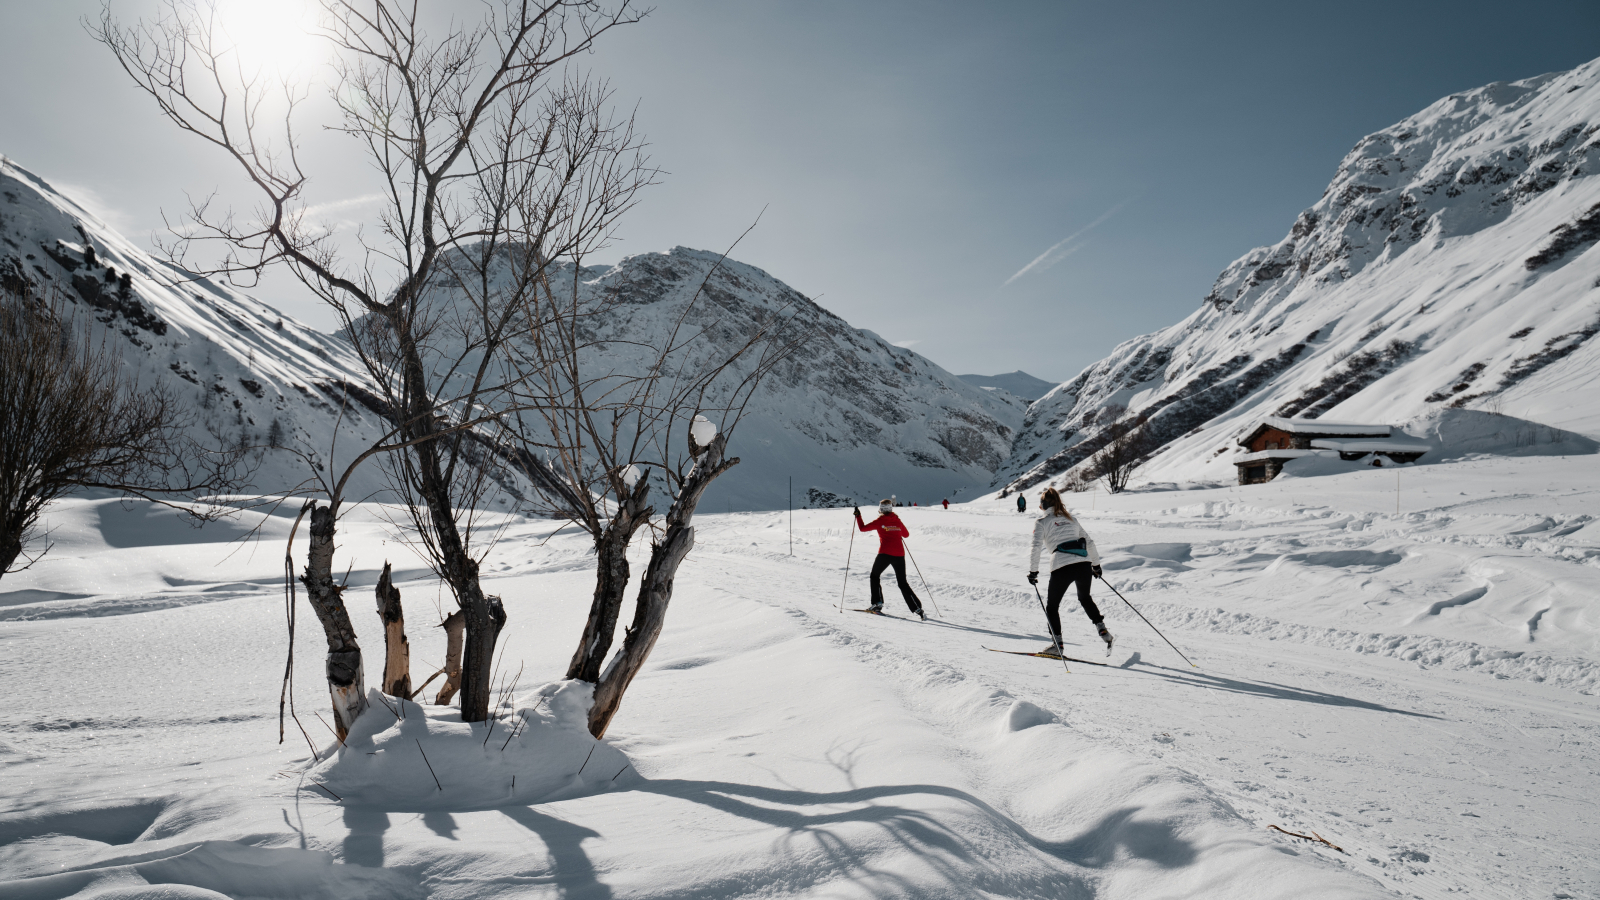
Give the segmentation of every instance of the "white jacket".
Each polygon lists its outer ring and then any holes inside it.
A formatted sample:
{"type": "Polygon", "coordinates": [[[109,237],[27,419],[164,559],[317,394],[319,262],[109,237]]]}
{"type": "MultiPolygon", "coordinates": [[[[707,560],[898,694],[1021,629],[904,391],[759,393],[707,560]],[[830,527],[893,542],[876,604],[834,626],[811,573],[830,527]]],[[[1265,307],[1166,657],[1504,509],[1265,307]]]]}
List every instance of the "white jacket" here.
{"type": "Polygon", "coordinates": [[[1087,561],[1094,565],[1100,565],[1100,558],[1093,540],[1075,519],[1059,515],[1052,512],[1040,518],[1035,524],[1029,572],[1041,571],[1039,564],[1042,552],[1049,547],[1052,552],[1050,571],[1072,564],[1087,561]],[[1082,538],[1086,555],[1056,550],[1064,543],[1077,541],[1082,538]]]}

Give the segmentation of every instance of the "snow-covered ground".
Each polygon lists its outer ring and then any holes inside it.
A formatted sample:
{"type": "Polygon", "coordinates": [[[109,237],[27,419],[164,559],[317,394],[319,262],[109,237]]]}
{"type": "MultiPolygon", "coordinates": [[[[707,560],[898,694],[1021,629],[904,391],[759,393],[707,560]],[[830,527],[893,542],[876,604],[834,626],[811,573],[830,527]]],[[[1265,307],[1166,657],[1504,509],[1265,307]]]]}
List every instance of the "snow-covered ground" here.
{"type": "MultiPolygon", "coordinates": [[[[853,555],[845,605],[864,606],[870,535],[853,538],[848,510],[796,511],[792,557],[785,513],[704,515],[662,639],[600,749],[572,727],[583,697],[558,685],[593,590],[588,548],[545,522],[513,520],[487,568],[510,613],[500,673],[519,676],[515,717],[488,735],[424,708],[375,706],[342,752],[326,730],[319,628],[301,605],[295,690],[300,717],[326,759],[315,767],[293,721],[280,747],[275,718],[285,648],[282,550],[290,519],[268,519],[260,544],[228,545],[260,517],[196,533],[141,506],[78,500],[52,509],[54,549],[37,567],[0,581],[0,889],[3,898],[952,897],[1378,897],[1571,898],[1600,896],[1600,710],[1600,539],[1594,457],[1492,459],[1276,481],[1263,486],[1071,497],[1105,555],[1106,576],[1199,665],[1190,668],[1102,585],[1096,594],[1120,642],[1108,661],[1076,609],[1064,613],[1072,653],[1099,666],[985,652],[1042,645],[1042,615],[1023,577],[1031,521],[1007,500],[905,510],[912,550],[940,614],[929,624],[838,611],[847,553],[853,555]],[[1288,837],[1270,827],[1322,835],[1345,852],[1288,837]]],[[[368,588],[386,559],[397,565],[419,679],[443,654],[438,612],[448,601],[371,506],[346,518],[338,563],[352,568],[348,598],[373,670],[382,638],[368,588]]]]}

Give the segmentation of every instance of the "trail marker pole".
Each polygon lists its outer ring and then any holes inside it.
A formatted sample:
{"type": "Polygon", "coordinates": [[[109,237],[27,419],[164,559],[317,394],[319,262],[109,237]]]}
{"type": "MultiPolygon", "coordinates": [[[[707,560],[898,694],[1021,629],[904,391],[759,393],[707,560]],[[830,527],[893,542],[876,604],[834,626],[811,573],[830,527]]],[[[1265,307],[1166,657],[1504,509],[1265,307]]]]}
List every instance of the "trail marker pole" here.
{"type": "Polygon", "coordinates": [[[789,555],[793,557],[793,523],[792,519],[793,507],[792,503],[793,497],[792,486],[792,475],[789,479],[788,523],[789,525],[789,555]]]}
{"type": "Polygon", "coordinates": [[[1113,586],[1101,576],[1097,576],[1109,588],[1154,631],[1182,658],[1193,667],[1199,667],[1195,664],[1174,645],[1135,607],[1113,586]]]}

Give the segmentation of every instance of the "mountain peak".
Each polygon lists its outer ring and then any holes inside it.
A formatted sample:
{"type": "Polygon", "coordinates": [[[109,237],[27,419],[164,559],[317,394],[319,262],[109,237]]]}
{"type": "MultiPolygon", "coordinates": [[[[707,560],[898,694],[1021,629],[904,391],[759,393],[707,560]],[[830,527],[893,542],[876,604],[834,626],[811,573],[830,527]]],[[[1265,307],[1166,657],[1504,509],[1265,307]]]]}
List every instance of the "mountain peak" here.
{"type": "Polygon", "coordinates": [[[1600,333],[1600,60],[1573,70],[1459,92],[1361,140],[1346,156],[1319,200],[1299,215],[1281,242],[1247,252],[1223,271],[1197,311],[1168,329],[1130,340],[1034,405],[997,485],[1024,486],[1068,474],[1103,446],[1099,409],[1116,403],[1150,419],[1151,433],[1162,447],[1143,473],[1152,480],[1229,481],[1229,437],[1263,415],[1399,421],[1441,406],[1515,405],[1525,417],[1593,436],[1600,430],[1600,349],[1590,338],[1600,333]]]}

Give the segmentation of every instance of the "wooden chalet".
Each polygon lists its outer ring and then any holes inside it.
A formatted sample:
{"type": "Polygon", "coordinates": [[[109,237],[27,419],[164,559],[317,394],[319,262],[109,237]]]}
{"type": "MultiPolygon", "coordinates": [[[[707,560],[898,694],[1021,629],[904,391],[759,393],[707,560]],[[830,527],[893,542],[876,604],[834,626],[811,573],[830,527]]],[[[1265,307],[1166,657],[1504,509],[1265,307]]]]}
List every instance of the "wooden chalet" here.
{"type": "Polygon", "coordinates": [[[1244,450],[1234,457],[1239,484],[1265,483],[1276,477],[1288,460],[1308,456],[1336,457],[1348,461],[1357,461],[1370,457],[1372,466],[1383,466],[1385,458],[1393,463],[1411,463],[1431,449],[1429,445],[1410,440],[1403,434],[1396,440],[1392,426],[1277,417],[1266,417],[1238,443],[1244,450]]]}

